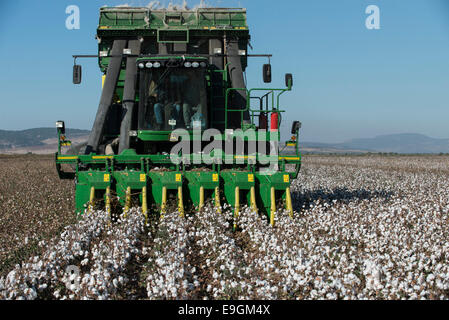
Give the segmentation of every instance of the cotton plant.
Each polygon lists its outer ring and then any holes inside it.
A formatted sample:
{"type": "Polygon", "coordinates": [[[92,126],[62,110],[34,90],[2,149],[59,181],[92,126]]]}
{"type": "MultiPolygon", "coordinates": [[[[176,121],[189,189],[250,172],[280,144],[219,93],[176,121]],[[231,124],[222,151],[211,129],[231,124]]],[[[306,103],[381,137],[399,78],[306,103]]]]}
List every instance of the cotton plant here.
{"type": "Polygon", "coordinates": [[[293,220],[283,208],[278,208],[275,217],[275,227],[270,226],[265,215],[243,205],[238,220],[234,221],[233,208],[226,204],[219,210],[209,203],[199,211],[188,212],[184,218],[177,212],[166,213],[162,219],[151,222],[150,228],[145,228],[141,209],[133,208],[128,217],[111,224],[105,212],[95,211],[78,222],[65,228],[59,237],[40,243],[42,253],[23,262],[0,279],[0,299],[266,299],[449,299],[449,242],[449,190],[447,186],[449,175],[449,159],[445,157],[389,157],[369,156],[339,157],[305,156],[300,175],[291,185],[292,197],[295,214],[293,220]],[[67,273],[69,266],[77,267],[78,273],[67,273]],[[235,221],[238,229],[232,230],[235,221]]]}
{"type": "Polygon", "coordinates": [[[126,218],[111,226],[108,215],[102,211],[92,211],[76,224],[66,227],[58,239],[54,239],[52,243],[39,243],[44,251],[40,257],[36,256],[21,265],[17,265],[6,277],[0,278],[0,299],[109,299],[117,292],[117,288],[126,284],[125,267],[134,255],[139,254],[137,237],[144,229],[143,215],[134,208],[126,218]],[[70,268],[74,272],[69,272],[70,268]]]}

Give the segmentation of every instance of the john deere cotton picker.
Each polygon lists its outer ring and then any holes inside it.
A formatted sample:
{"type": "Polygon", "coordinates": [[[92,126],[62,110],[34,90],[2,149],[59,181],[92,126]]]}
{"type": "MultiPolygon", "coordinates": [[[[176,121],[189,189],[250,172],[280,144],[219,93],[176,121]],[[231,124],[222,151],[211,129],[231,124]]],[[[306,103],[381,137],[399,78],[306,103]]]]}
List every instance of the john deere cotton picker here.
{"type": "MultiPolygon", "coordinates": [[[[247,204],[260,213],[265,214],[273,225],[277,205],[282,205],[293,215],[289,183],[298,176],[301,161],[298,145],[300,122],[294,121],[292,131],[293,136],[286,146],[294,146],[295,154],[279,155],[279,129],[281,118],[280,96],[292,88],[293,81],[291,73],[286,75],[286,88],[246,89],[244,74],[249,57],[261,57],[269,61],[271,55],[251,55],[247,53],[250,38],[245,9],[212,8],[180,11],[152,10],[145,8],[100,8],[100,19],[97,35],[99,55],[75,55],[73,80],[75,84],[81,83],[81,68],[76,59],[97,57],[103,77],[103,88],[97,113],[86,148],[79,152],[61,152],[62,148],[70,144],[65,135],[64,121],[57,121],[59,147],[56,156],[56,165],[60,178],[76,180],[76,212],[82,214],[100,203],[110,215],[112,198],[119,200],[119,207],[126,211],[138,201],[146,218],[150,214],[162,214],[175,202],[180,214],[184,215],[184,205],[201,209],[208,199],[212,199],[218,208],[225,202],[229,203],[237,218],[242,206],[247,204]],[[208,148],[212,141],[224,147],[208,148]],[[266,162],[267,154],[271,160],[266,162]]],[[[271,64],[262,65],[264,82],[271,82],[271,64]]]]}

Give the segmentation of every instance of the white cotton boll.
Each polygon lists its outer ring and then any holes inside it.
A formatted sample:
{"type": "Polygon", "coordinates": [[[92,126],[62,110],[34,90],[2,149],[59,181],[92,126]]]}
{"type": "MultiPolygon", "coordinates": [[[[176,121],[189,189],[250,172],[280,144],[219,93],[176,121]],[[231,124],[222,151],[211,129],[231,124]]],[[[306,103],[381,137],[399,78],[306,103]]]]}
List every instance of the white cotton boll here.
{"type": "Polygon", "coordinates": [[[291,185],[294,208],[301,212],[292,220],[284,210],[278,210],[276,228],[270,227],[266,219],[243,208],[239,217],[239,233],[232,233],[232,208],[219,214],[207,205],[203,211],[179,220],[179,213],[167,214],[151,232],[139,229],[143,222],[133,216],[140,211],[132,208],[129,216],[119,224],[108,225],[103,213],[93,213],[73,226],[65,228],[63,241],[56,239],[57,246],[52,247],[34,262],[30,260],[17,266],[14,288],[10,288],[6,276],[3,290],[0,284],[0,297],[29,298],[30,291],[21,286],[25,284],[40,288],[40,284],[61,281],[66,266],[78,260],[94,257],[84,268],[92,277],[82,277],[81,289],[74,297],[96,299],[100,296],[109,299],[117,293],[114,280],[127,273],[131,261],[144,264],[143,271],[148,274],[145,285],[149,299],[202,299],[193,284],[200,281],[208,291],[207,296],[216,299],[242,298],[250,299],[408,299],[414,295],[418,299],[436,297],[446,300],[449,281],[449,269],[442,262],[449,253],[449,246],[444,236],[448,231],[448,212],[446,175],[438,172],[438,167],[448,168],[447,161],[412,157],[316,157],[305,158],[302,176],[291,185]],[[153,244],[147,250],[138,248],[143,236],[153,244]],[[190,272],[193,268],[193,264],[202,270],[190,272]],[[365,288],[359,288],[363,280],[367,283],[365,288]],[[54,254],[54,262],[47,261],[54,254]],[[203,270],[212,278],[204,277],[203,270]],[[236,294],[237,286],[243,289],[236,294]],[[74,257],[81,252],[84,257],[74,257]],[[41,259],[44,265],[37,265],[41,259]]]}
{"type": "Polygon", "coordinates": [[[28,298],[31,300],[33,300],[37,298],[37,293],[35,289],[33,288],[29,288],[28,293],[28,298]]]}
{"type": "Polygon", "coordinates": [[[38,287],[40,291],[44,290],[49,286],[45,283],[42,284],[38,286],[40,287],[38,287]]]}
{"type": "Polygon", "coordinates": [[[8,274],[6,278],[6,283],[10,286],[14,286],[16,283],[16,273],[14,270],[9,273],[8,274]]]}

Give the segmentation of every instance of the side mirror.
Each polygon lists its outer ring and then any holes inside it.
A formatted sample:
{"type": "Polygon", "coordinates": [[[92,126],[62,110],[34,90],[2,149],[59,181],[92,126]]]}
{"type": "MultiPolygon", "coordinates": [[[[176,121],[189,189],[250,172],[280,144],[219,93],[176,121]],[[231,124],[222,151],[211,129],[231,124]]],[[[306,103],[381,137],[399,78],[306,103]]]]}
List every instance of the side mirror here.
{"type": "Polygon", "coordinates": [[[263,67],[263,81],[266,83],[271,83],[272,79],[272,75],[271,64],[264,64],[263,67]]]}
{"type": "Polygon", "coordinates": [[[82,69],[81,65],[76,65],[76,63],[73,67],[73,84],[80,84],[82,79],[82,69]]]}
{"type": "Polygon", "coordinates": [[[291,133],[294,135],[298,133],[300,128],[301,128],[302,125],[300,121],[294,121],[292,125],[292,129],[291,133]]]}
{"type": "Polygon", "coordinates": [[[65,125],[64,121],[57,121],[56,123],[56,127],[59,133],[60,132],[61,134],[65,134],[65,125]]]}
{"type": "Polygon", "coordinates": [[[293,85],[293,78],[292,74],[289,73],[285,75],[285,79],[286,87],[291,88],[293,85]]]}

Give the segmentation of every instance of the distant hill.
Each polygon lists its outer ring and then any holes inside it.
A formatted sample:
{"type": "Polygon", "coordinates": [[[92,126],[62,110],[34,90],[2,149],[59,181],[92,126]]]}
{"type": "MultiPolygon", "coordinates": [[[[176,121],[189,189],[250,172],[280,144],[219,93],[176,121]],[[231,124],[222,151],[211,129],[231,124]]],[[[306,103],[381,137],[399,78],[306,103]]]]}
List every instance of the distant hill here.
{"type": "Polygon", "coordinates": [[[302,144],[303,148],[320,152],[320,150],[329,150],[328,153],[332,150],[336,150],[340,152],[350,151],[359,152],[373,152],[396,153],[400,153],[404,154],[409,153],[449,153],[449,139],[442,139],[432,138],[425,135],[413,133],[405,133],[403,134],[399,134],[383,135],[372,138],[354,139],[341,143],[330,144],[326,143],[305,142],[302,144]]]}
{"type": "MultiPolygon", "coordinates": [[[[300,143],[302,152],[325,153],[360,153],[373,152],[396,153],[449,153],[449,139],[438,139],[429,137],[425,135],[413,133],[383,135],[372,138],[354,139],[341,143],[327,143],[305,142],[300,143]]],[[[29,152],[38,153],[52,153],[56,151],[57,147],[57,134],[55,128],[37,128],[19,131],[0,130],[0,153],[25,153],[29,152]]],[[[87,141],[90,131],[77,129],[66,129],[66,136],[73,142],[74,146],[85,143],[87,141]]]]}
{"type": "MultiPolygon", "coordinates": [[[[39,153],[50,153],[56,150],[57,144],[57,132],[55,128],[36,128],[34,129],[30,129],[18,131],[0,130],[0,152],[7,153],[15,152],[16,153],[30,152],[39,153]]],[[[87,140],[90,131],[77,129],[66,129],[66,135],[74,143],[81,141],[87,140]]]]}

